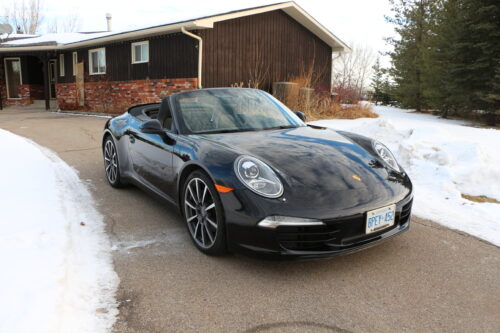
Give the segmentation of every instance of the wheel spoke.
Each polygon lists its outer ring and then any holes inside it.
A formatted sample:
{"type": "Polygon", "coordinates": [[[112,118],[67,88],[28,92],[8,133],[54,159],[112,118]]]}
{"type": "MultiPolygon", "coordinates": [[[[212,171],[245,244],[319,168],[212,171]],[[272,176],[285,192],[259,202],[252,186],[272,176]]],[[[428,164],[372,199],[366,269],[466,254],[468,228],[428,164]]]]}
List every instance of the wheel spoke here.
{"type": "Polygon", "coordinates": [[[208,188],[209,187],[205,186],[204,189],[201,201],[201,204],[203,204],[205,200],[205,196],[207,192],[208,188]]]}
{"type": "Polygon", "coordinates": [[[195,215],[192,216],[187,219],[187,222],[190,222],[194,219],[198,217],[199,216],[195,214],[195,215]]]}
{"type": "Polygon", "coordinates": [[[211,243],[213,243],[214,239],[213,241],[213,236],[211,235],[209,230],[207,224],[204,224],[204,226],[206,230],[206,232],[209,238],[211,243]]]}
{"type": "Polygon", "coordinates": [[[217,229],[217,224],[209,218],[207,216],[206,221],[216,229],[217,229]]]}
{"type": "Polygon", "coordinates": [[[195,184],[196,192],[197,202],[200,202],[200,195],[199,190],[198,179],[195,179],[195,184]]]}
{"type": "Polygon", "coordinates": [[[208,206],[205,210],[207,211],[214,208],[215,207],[215,203],[212,203],[212,204],[208,206]]]}
{"type": "Polygon", "coordinates": [[[205,240],[204,233],[204,229],[202,226],[201,230],[202,242],[205,247],[205,240]]]}
{"type": "Polygon", "coordinates": [[[200,222],[198,221],[195,227],[194,234],[193,234],[196,239],[196,237],[200,224],[200,222]]]}
{"type": "Polygon", "coordinates": [[[191,187],[192,186],[188,185],[188,190],[191,196],[194,201],[195,204],[199,203],[198,202],[198,201],[194,195],[192,189],[191,191],[191,187]]]}
{"type": "Polygon", "coordinates": [[[196,206],[195,208],[191,203],[189,203],[186,199],[185,204],[191,208],[191,209],[196,210],[196,206]]]}

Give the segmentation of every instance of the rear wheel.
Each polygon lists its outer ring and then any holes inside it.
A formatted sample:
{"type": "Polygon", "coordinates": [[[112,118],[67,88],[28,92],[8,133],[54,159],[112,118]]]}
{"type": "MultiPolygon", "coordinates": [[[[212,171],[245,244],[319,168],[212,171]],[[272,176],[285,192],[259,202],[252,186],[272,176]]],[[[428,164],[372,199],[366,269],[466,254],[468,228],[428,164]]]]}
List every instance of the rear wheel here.
{"type": "Polygon", "coordinates": [[[105,141],[103,151],[104,158],[104,162],[106,177],[110,185],[117,188],[123,186],[120,175],[119,164],[117,152],[115,144],[111,137],[108,137],[105,141]]]}
{"type": "Polygon", "coordinates": [[[195,171],[185,180],[182,195],[182,202],[184,213],[184,219],[187,225],[192,241],[199,250],[208,255],[221,255],[226,253],[225,236],[225,226],[221,201],[210,178],[201,171],[195,171]]]}

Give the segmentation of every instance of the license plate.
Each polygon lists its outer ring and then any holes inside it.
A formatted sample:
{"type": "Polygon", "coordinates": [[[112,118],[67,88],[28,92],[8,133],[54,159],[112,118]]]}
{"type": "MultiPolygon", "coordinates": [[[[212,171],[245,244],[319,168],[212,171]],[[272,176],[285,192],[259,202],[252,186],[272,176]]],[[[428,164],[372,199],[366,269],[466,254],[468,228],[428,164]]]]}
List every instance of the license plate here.
{"type": "Polygon", "coordinates": [[[366,234],[372,233],[389,227],[393,225],[395,221],[395,217],[396,206],[395,204],[367,212],[366,227],[366,234]]]}

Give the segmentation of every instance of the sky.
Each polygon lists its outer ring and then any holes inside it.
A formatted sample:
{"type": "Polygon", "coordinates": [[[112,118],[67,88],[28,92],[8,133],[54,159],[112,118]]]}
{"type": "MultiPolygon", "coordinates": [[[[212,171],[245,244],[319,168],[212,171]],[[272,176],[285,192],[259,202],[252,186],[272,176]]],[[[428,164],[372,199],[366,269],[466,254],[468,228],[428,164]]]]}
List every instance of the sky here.
{"type": "MultiPolygon", "coordinates": [[[[82,22],[81,27],[83,31],[106,30],[105,14],[109,12],[112,16],[113,30],[124,30],[135,27],[140,27],[187,19],[239,9],[252,7],[279,2],[271,0],[264,1],[260,0],[207,0],[203,1],[193,0],[176,1],[158,0],[125,1],[120,0],[42,0],[45,8],[45,14],[48,19],[55,18],[61,20],[77,12],[82,22]]],[[[393,35],[393,27],[384,21],[384,15],[390,14],[389,0],[296,0],[299,5],[334,34],[349,45],[365,45],[372,48],[375,52],[389,50],[382,38],[393,35]]]]}

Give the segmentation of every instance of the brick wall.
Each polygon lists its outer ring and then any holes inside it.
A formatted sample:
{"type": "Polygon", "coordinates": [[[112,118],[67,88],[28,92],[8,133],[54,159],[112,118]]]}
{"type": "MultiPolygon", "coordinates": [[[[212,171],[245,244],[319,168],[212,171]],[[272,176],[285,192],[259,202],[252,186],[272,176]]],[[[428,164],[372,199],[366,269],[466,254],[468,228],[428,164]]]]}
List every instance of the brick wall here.
{"type": "Polygon", "coordinates": [[[27,85],[29,90],[29,94],[30,98],[32,101],[37,100],[45,100],[44,88],[43,84],[29,84],[31,85],[27,85]]]}
{"type": "Polygon", "coordinates": [[[85,102],[83,107],[77,105],[76,83],[57,83],[56,88],[57,102],[61,110],[79,110],[109,113],[122,113],[129,107],[138,104],[154,102],[158,102],[164,97],[180,91],[196,89],[197,85],[197,78],[184,78],[180,79],[155,79],[124,81],[111,81],[103,80],[96,82],[85,82],[84,86],[85,102]]]}
{"type": "Polygon", "coordinates": [[[20,99],[11,99],[7,98],[7,91],[6,86],[4,81],[0,81],[0,86],[3,106],[18,105],[22,105],[26,106],[32,104],[35,99],[44,99],[43,89],[43,85],[32,85],[26,84],[20,85],[18,90],[20,95],[20,99]]]}

